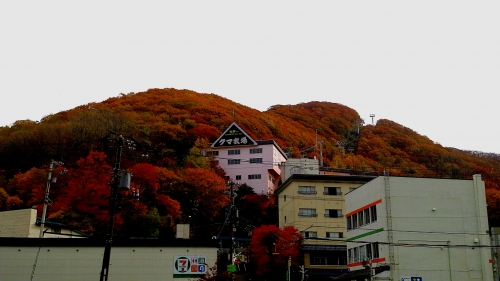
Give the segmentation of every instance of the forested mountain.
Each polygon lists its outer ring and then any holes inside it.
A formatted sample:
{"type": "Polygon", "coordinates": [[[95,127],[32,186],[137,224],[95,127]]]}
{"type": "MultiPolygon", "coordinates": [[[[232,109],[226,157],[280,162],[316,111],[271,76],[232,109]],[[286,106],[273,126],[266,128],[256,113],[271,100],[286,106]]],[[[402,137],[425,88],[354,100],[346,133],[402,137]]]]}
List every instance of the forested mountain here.
{"type": "MultiPolygon", "coordinates": [[[[340,104],[314,101],[295,105],[276,105],[263,112],[250,108],[214,94],[202,94],[187,90],[165,89],[152,89],[145,92],[124,94],[99,103],[90,103],[70,110],[47,116],[39,122],[26,120],[16,122],[12,126],[0,127],[0,210],[40,206],[45,188],[47,169],[51,159],[64,162],[68,173],[61,175],[51,191],[52,204],[49,216],[73,225],[91,234],[97,234],[107,221],[106,196],[110,192],[106,187],[115,158],[114,131],[135,142],[135,150],[123,149],[122,168],[133,171],[133,189],[140,192],[140,199],[124,196],[117,225],[128,229],[127,234],[141,236],[136,229],[153,229],[155,237],[162,236],[154,231],[170,226],[175,222],[189,221],[206,226],[224,214],[219,211],[229,202],[227,196],[210,196],[226,189],[220,170],[199,154],[234,121],[256,140],[274,139],[291,157],[318,156],[320,146],[324,166],[398,175],[470,179],[473,174],[480,173],[486,182],[491,225],[500,225],[500,218],[497,214],[500,209],[500,156],[444,147],[410,129],[391,120],[379,120],[376,125],[365,125],[355,110],[340,104]]],[[[256,200],[244,204],[253,204],[265,214],[273,203],[256,200]]]]}

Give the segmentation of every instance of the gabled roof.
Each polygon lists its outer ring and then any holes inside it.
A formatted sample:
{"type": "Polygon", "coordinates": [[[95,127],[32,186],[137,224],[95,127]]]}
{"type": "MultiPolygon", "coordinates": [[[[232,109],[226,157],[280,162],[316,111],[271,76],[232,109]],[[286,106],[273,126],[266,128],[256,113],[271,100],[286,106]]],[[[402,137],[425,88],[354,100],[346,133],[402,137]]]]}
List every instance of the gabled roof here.
{"type": "Polygon", "coordinates": [[[211,146],[212,148],[221,147],[240,146],[257,145],[257,142],[254,140],[242,129],[234,122],[223,132],[223,133],[211,146]]]}

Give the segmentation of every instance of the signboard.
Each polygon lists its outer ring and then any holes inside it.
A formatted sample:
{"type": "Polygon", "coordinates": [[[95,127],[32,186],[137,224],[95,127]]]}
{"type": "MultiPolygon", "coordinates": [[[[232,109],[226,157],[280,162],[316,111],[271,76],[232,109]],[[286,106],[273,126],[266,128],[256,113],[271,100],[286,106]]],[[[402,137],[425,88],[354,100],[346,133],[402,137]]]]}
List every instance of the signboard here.
{"type": "Polygon", "coordinates": [[[401,276],[400,281],[423,281],[423,278],[421,277],[402,277],[401,276]]]}
{"type": "Polygon", "coordinates": [[[207,270],[206,257],[202,256],[174,256],[174,278],[181,278],[200,277],[200,275],[206,274],[207,270]]]}
{"type": "Polygon", "coordinates": [[[248,135],[234,122],[212,145],[212,147],[220,147],[233,146],[252,145],[256,145],[256,142],[248,135]]]}

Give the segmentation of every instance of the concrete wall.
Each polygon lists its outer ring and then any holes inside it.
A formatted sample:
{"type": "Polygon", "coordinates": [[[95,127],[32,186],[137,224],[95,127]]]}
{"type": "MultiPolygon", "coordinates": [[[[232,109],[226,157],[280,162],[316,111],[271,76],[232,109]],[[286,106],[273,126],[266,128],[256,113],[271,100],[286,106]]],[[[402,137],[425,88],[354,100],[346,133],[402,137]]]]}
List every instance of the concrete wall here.
{"type": "MultiPolygon", "coordinates": [[[[30,243],[17,239],[11,241],[0,238],[0,279],[11,281],[24,281],[28,280],[39,281],[68,280],[75,281],[99,281],[104,251],[104,242],[101,246],[89,239],[27,239],[30,243]],[[60,241],[81,241],[81,242],[69,244],[60,241]],[[36,245],[38,241],[50,242],[36,245]],[[30,278],[34,270],[34,277],[30,278]]],[[[174,275],[175,258],[181,256],[185,257],[198,256],[206,257],[206,267],[212,267],[216,264],[217,254],[217,248],[212,246],[191,246],[185,242],[190,240],[181,239],[181,240],[170,241],[179,245],[175,246],[161,245],[158,240],[130,241],[126,244],[114,243],[111,252],[109,275],[109,281],[138,281],[177,280],[181,281],[194,280],[198,275],[186,275],[178,276],[174,275]]]]}
{"type": "Polygon", "coordinates": [[[25,209],[21,210],[17,210],[0,212],[0,237],[32,237],[36,234],[37,238],[40,230],[38,226],[38,233],[36,233],[37,230],[35,225],[36,221],[36,210],[32,209],[25,209]],[[34,213],[34,219],[33,216],[33,211],[34,213]]]}
{"type": "MultiPolygon", "coordinates": [[[[484,191],[484,182],[477,176],[472,180],[433,179],[392,177],[380,177],[350,193],[346,197],[348,212],[353,211],[378,200],[383,200],[377,207],[377,221],[348,232],[348,248],[358,247],[366,242],[380,242],[379,249],[382,264],[390,264],[392,277],[399,280],[404,277],[420,276],[425,280],[492,280],[492,270],[486,208],[486,201],[484,191]],[[394,254],[391,260],[391,246],[394,254]]],[[[363,268],[358,262],[350,265],[351,271],[363,268]]]]}

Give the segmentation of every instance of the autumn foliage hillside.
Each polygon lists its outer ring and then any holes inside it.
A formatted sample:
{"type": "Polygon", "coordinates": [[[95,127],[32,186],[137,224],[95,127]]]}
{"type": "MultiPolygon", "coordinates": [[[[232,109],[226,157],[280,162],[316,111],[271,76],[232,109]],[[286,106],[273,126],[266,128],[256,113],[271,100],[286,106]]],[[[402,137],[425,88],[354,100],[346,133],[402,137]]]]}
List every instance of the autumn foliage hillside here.
{"type": "MultiPolygon", "coordinates": [[[[352,170],[356,172],[389,173],[393,175],[469,179],[473,174],[481,173],[486,182],[490,209],[500,210],[500,156],[444,147],[410,129],[390,120],[379,120],[376,125],[365,125],[355,110],[337,103],[315,101],[293,105],[276,105],[263,112],[250,108],[214,94],[202,94],[187,90],[167,89],[151,89],[146,92],[123,94],[100,103],[91,103],[69,110],[46,116],[39,122],[25,120],[16,122],[11,127],[0,127],[0,210],[40,203],[40,192],[20,187],[23,181],[28,182],[26,173],[31,173],[32,178],[39,177],[52,159],[64,161],[69,168],[78,169],[103,162],[112,168],[114,145],[108,141],[114,137],[109,132],[115,132],[134,139],[137,145],[134,151],[125,150],[122,167],[136,169],[142,176],[140,183],[151,206],[140,206],[144,221],[159,219],[164,221],[178,219],[197,206],[191,201],[171,189],[175,186],[187,194],[197,185],[190,180],[190,174],[186,169],[195,169],[200,180],[207,178],[216,189],[225,183],[215,180],[221,173],[200,157],[201,151],[218,136],[234,121],[256,140],[274,139],[291,157],[312,157],[322,155],[324,166],[352,170]],[[167,210],[166,205],[175,201],[176,208],[167,210]]],[[[73,202],[66,202],[60,208],[60,216],[78,215],[82,208],[90,213],[90,209],[73,202]]],[[[500,219],[493,214],[498,212],[490,212],[491,223],[500,225],[500,219]]],[[[74,181],[77,175],[73,175],[65,184],[79,186],[74,181]]],[[[134,215],[130,214],[123,219],[136,222],[134,215]]],[[[43,189],[43,184],[24,185],[43,189]]],[[[94,179],[99,182],[88,184],[101,184],[101,179],[94,179]]],[[[228,202],[219,201],[220,207],[228,202]]],[[[218,215],[214,209],[213,218],[218,215]]],[[[138,204],[131,201],[126,204],[138,204]]]]}

